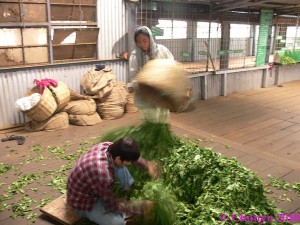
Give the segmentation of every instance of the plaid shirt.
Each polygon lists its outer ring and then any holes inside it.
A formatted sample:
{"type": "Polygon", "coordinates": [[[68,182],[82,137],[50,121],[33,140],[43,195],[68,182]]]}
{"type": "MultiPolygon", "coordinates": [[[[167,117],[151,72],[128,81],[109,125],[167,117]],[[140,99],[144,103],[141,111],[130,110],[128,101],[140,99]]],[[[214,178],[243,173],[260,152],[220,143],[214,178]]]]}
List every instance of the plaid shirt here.
{"type": "Polygon", "coordinates": [[[90,150],[80,157],[76,164],[73,168],[68,178],[67,187],[67,201],[69,205],[78,210],[82,210],[91,211],[98,198],[104,201],[106,207],[111,210],[124,212],[130,214],[136,214],[140,210],[135,207],[128,207],[128,205],[117,201],[113,193],[114,171],[114,163],[111,154],[107,150],[112,143],[110,142],[106,142],[93,146],[90,150]]]}

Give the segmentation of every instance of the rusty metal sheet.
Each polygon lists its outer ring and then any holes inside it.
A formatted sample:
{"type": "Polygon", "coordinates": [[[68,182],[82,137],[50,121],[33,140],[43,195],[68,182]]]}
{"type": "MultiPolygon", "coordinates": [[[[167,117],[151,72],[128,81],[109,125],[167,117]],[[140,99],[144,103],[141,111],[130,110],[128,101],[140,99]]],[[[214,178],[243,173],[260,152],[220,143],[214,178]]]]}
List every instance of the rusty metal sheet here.
{"type": "Polygon", "coordinates": [[[79,0],[51,0],[50,3],[52,4],[56,3],[61,4],[96,4],[97,2],[97,0],[83,0],[85,1],[79,0]]]}
{"type": "Polygon", "coordinates": [[[72,59],[73,57],[73,45],[64,45],[66,46],[60,45],[62,46],[53,46],[53,59],[56,60],[61,60],[72,59]]]}
{"type": "Polygon", "coordinates": [[[24,46],[41,45],[47,45],[48,41],[47,40],[47,28],[24,28],[26,29],[22,29],[23,35],[23,40],[24,46]]]}
{"type": "Polygon", "coordinates": [[[26,22],[47,22],[46,11],[46,4],[23,4],[23,10],[24,16],[23,21],[26,22]]]}
{"type": "Polygon", "coordinates": [[[12,22],[20,22],[20,13],[19,4],[17,3],[1,3],[0,12],[0,21],[1,23],[12,22]]]}
{"type": "Polygon", "coordinates": [[[75,32],[76,32],[76,39],[74,43],[78,43],[76,44],[83,43],[96,43],[97,41],[98,36],[99,28],[80,28],[82,29],[74,28],[69,28],[67,29],[54,29],[53,39],[52,43],[55,44],[60,44],[69,36],[75,32]]]}
{"type": "Polygon", "coordinates": [[[31,47],[29,48],[24,48],[25,62],[26,64],[43,63],[49,62],[48,55],[48,48],[46,47],[31,47]]]}
{"type": "Polygon", "coordinates": [[[26,2],[31,3],[33,2],[38,3],[46,3],[46,0],[1,0],[1,2],[13,2],[28,3],[26,2]]]}
{"type": "Polygon", "coordinates": [[[72,28],[68,28],[70,29],[54,29],[54,31],[52,43],[55,44],[60,44],[69,36],[73,33],[76,32],[76,29],[72,28]]]}
{"type": "Polygon", "coordinates": [[[11,49],[0,49],[0,67],[9,66],[19,65],[23,64],[23,59],[22,48],[15,48],[11,49]]]}
{"type": "Polygon", "coordinates": [[[54,21],[89,21],[96,22],[96,7],[94,6],[89,6],[69,5],[51,5],[51,20],[54,21]]]}
{"type": "Polygon", "coordinates": [[[98,36],[99,28],[89,28],[85,29],[78,29],[76,35],[76,43],[96,43],[97,41],[98,36]]]}
{"type": "Polygon", "coordinates": [[[73,47],[75,48],[74,51],[74,59],[89,58],[95,58],[96,46],[97,45],[77,45],[73,47]]]}

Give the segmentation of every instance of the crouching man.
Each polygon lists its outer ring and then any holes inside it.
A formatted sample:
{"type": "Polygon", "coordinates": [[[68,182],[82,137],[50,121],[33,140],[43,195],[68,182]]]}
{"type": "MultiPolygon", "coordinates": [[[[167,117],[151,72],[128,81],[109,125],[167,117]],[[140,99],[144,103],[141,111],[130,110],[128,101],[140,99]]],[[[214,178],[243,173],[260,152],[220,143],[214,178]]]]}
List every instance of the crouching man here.
{"type": "Polygon", "coordinates": [[[80,215],[100,225],[121,225],[125,224],[125,216],[147,216],[146,213],[150,213],[153,207],[153,203],[150,201],[143,201],[135,202],[117,199],[113,193],[114,178],[117,177],[123,189],[128,190],[133,182],[133,178],[127,169],[126,166],[137,162],[140,157],[140,152],[139,148],[133,139],[126,137],[113,143],[111,142],[104,142],[94,146],[87,152],[81,156],[73,168],[68,178],[67,187],[67,201],[70,206],[79,212],[80,215]]]}

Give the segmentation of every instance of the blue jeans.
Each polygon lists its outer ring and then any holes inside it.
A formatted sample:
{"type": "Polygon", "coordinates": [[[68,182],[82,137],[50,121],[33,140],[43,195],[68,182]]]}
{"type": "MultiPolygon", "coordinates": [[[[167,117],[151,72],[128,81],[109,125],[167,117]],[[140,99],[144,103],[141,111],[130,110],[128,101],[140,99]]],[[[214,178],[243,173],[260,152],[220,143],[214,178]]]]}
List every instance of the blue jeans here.
{"type": "Polygon", "coordinates": [[[125,224],[125,220],[123,215],[121,212],[107,211],[109,210],[105,209],[105,205],[103,201],[99,199],[96,203],[91,211],[79,211],[79,214],[82,216],[87,218],[91,221],[96,223],[100,225],[123,225],[125,224]]]}
{"type": "MultiPolygon", "coordinates": [[[[123,216],[122,212],[109,211],[109,209],[105,208],[105,204],[100,198],[95,204],[92,210],[90,211],[82,211],[84,210],[79,211],[80,215],[87,218],[91,221],[96,223],[100,225],[124,225],[125,223],[124,214],[123,216]]],[[[115,172],[115,175],[119,181],[121,186],[124,190],[128,190],[134,181],[133,177],[131,175],[126,167],[116,167],[114,168],[115,172]]]]}

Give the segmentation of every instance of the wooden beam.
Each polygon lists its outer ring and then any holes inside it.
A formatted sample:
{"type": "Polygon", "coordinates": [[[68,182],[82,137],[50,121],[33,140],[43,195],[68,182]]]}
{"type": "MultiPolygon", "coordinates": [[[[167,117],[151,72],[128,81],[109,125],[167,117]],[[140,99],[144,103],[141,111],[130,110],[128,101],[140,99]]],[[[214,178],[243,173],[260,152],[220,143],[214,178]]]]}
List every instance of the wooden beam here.
{"type": "MultiPolygon", "coordinates": [[[[262,0],[254,2],[249,2],[249,0],[245,0],[236,4],[231,4],[233,5],[224,8],[218,9],[214,9],[218,12],[228,11],[234,9],[242,8],[250,6],[255,6],[260,5],[264,3],[270,2],[270,0],[262,0]]],[[[281,0],[273,0],[274,2],[279,1],[281,0]]]]}

